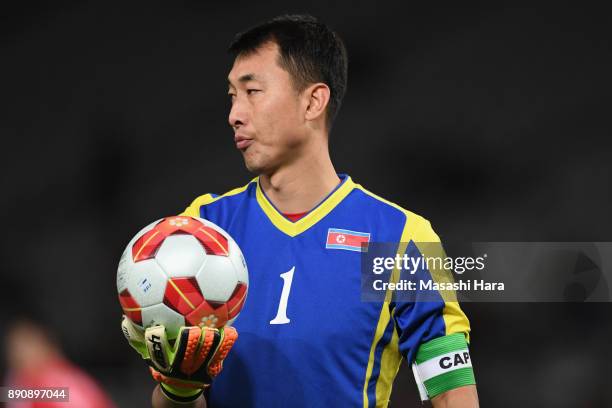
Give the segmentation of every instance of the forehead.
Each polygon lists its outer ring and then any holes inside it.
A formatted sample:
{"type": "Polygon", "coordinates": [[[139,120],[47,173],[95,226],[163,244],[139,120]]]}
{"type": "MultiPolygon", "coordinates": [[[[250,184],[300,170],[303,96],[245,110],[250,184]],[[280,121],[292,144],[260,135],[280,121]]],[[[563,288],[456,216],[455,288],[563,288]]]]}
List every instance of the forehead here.
{"type": "Polygon", "coordinates": [[[272,80],[276,78],[280,75],[287,74],[278,64],[278,46],[272,42],[268,42],[255,50],[255,51],[242,56],[238,56],[235,60],[231,70],[228,75],[228,80],[230,84],[235,85],[239,82],[244,82],[251,79],[258,80],[272,80]]]}

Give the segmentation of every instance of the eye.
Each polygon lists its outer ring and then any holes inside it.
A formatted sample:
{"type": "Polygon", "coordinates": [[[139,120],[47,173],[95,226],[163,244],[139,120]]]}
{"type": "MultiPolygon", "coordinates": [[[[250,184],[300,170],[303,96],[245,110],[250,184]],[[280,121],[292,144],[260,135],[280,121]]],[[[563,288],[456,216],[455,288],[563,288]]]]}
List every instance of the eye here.
{"type": "Polygon", "coordinates": [[[258,89],[247,89],[247,95],[251,95],[257,92],[258,92],[262,91],[258,89]]]}

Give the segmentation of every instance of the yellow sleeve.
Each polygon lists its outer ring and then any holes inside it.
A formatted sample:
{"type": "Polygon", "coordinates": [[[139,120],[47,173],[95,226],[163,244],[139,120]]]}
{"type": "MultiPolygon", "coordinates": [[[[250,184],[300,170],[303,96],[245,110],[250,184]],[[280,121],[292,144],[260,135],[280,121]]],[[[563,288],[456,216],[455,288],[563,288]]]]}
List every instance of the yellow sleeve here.
{"type": "MultiPolygon", "coordinates": [[[[456,333],[463,333],[469,344],[470,323],[467,317],[456,300],[456,294],[446,292],[443,296],[445,303],[443,311],[443,317],[446,328],[446,335],[450,335],[456,333]]],[[[425,257],[431,256],[445,258],[446,254],[441,243],[440,239],[431,226],[429,221],[417,215],[419,224],[415,231],[412,239],[425,257]]],[[[448,271],[442,270],[431,270],[430,272],[434,280],[439,281],[454,281],[453,276],[448,271]]]]}

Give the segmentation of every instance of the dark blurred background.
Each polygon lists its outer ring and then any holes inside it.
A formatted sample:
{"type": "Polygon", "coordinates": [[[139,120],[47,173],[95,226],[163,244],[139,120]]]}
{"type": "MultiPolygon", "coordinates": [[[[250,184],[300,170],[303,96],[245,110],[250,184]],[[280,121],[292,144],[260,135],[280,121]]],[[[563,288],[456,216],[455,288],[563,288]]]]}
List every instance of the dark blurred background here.
{"type": "MultiPolygon", "coordinates": [[[[249,180],[227,122],[226,76],[232,61],[224,51],[236,32],[284,12],[309,12],[327,23],[344,37],[350,56],[348,92],[331,137],[331,151],[337,169],[378,194],[430,219],[443,240],[484,241],[612,241],[611,138],[610,111],[612,59],[609,12],[591,7],[506,7],[492,4],[357,2],[245,2],[86,2],[23,2],[2,9],[0,74],[2,157],[2,296],[0,300],[0,328],[18,316],[30,316],[51,329],[69,357],[95,376],[119,406],[145,406],[154,385],[143,362],[126,344],[119,327],[121,312],[115,293],[116,264],[127,241],[141,227],[162,216],[178,213],[201,193],[222,193],[249,180]]],[[[611,303],[468,304],[463,305],[473,325],[471,347],[482,406],[612,407],[609,397],[612,330],[611,303]]],[[[394,388],[392,407],[418,406],[417,393],[411,373],[404,365],[394,388]]]]}

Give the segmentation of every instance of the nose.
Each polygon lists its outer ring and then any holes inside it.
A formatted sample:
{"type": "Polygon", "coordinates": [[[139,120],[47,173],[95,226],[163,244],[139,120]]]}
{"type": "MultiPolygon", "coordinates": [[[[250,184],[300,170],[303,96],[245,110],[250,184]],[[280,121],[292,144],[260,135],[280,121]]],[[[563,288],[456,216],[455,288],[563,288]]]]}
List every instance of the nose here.
{"type": "Polygon", "coordinates": [[[244,104],[240,99],[241,98],[236,97],[231,107],[228,118],[229,125],[233,128],[236,129],[241,126],[245,125],[247,121],[247,117],[248,113],[244,104]]]}

